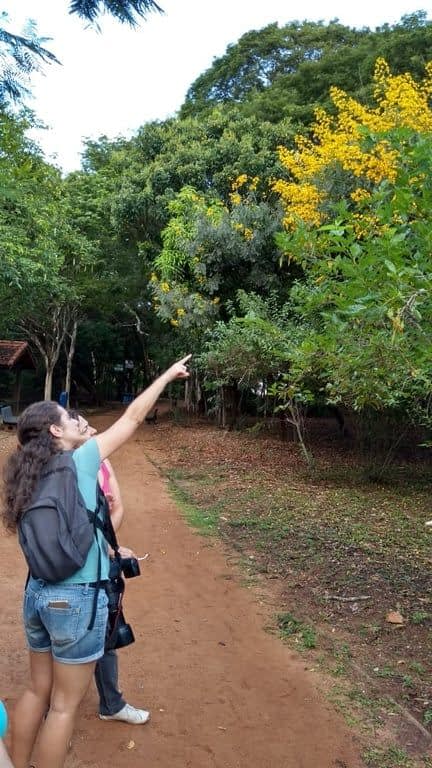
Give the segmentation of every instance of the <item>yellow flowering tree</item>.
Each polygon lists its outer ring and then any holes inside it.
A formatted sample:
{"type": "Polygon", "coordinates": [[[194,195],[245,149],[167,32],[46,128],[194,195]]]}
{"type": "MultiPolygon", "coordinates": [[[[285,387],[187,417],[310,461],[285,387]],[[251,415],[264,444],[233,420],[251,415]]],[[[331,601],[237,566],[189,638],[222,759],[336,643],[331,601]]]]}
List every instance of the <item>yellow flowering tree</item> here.
{"type": "Polygon", "coordinates": [[[287,260],[301,264],[305,276],[292,290],[292,315],[302,327],[303,338],[291,362],[290,376],[309,381],[313,378],[329,400],[363,411],[381,412],[386,409],[398,414],[399,425],[401,411],[412,420],[429,421],[428,403],[432,389],[432,167],[432,64],[427,65],[424,80],[418,84],[409,74],[393,76],[383,60],[377,60],[375,72],[375,107],[366,107],[335,87],[331,93],[335,115],[318,110],[310,136],[298,137],[294,150],[280,149],[280,158],[289,175],[273,184],[284,204],[284,231],[278,240],[287,260]]]}
{"type": "Polygon", "coordinates": [[[295,150],[279,147],[280,160],[290,176],[288,180],[276,180],[274,189],[282,198],[286,210],[284,223],[287,229],[294,229],[301,223],[315,227],[332,217],[334,199],[345,197],[347,192],[354,203],[360,203],[368,199],[372,191],[383,181],[395,183],[407,149],[408,139],[399,143],[392,140],[395,130],[405,128],[416,133],[429,133],[432,129],[432,113],[430,109],[430,100],[432,92],[432,62],[426,66],[426,76],[420,85],[408,74],[392,76],[384,59],[378,59],[375,67],[374,84],[375,108],[364,106],[336,87],[329,92],[337,114],[333,116],[321,109],[316,110],[316,119],[309,137],[297,135],[295,150]]]}

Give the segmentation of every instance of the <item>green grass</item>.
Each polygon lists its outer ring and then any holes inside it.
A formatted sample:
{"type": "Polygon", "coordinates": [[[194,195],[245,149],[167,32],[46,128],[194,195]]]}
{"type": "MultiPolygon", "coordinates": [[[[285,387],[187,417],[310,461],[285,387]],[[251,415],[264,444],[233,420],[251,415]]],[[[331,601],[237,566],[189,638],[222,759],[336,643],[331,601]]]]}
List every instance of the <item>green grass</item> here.
{"type": "Polygon", "coordinates": [[[368,768],[418,768],[421,764],[426,768],[432,767],[432,761],[426,755],[420,764],[417,760],[410,758],[404,750],[396,746],[392,746],[384,749],[376,748],[369,749],[364,753],[363,758],[368,768]]]}
{"type": "Polygon", "coordinates": [[[429,725],[432,724],[432,709],[427,709],[424,713],[423,720],[425,725],[429,725]]]}
{"type": "Polygon", "coordinates": [[[426,611],[416,610],[418,611],[414,611],[411,617],[411,621],[412,623],[417,625],[426,623],[427,621],[432,619],[432,614],[426,611]]]}
{"type": "Polygon", "coordinates": [[[390,666],[385,664],[382,668],[378,668],[374,669],[374,674],[379,677],[384,678],[394,678],[397,674],[394,669],[390,666]]]}
{"type": "MultiPolygon", "coordinates": [[[[212,506],[213,497],[219,497],[221,513],[227,515],[231,526],[240,529],[254,529],[258,532],[271,534],[271,540],[281,540],[290,535],[303,539],[312,556],[317,557],[322,549],[332,545],[340,552],[347,543],[357,548],[367,556],[393,558],[396,551],[398,563],[427,563],[430,555],[431,535],[422,524],[421,514],[416,517],[416,508],[427,506],[423,490],[409,488],[351,487],[348,473],[345,487],[319,484],[310,490],[297,482],[294,488],[288,483],[275,488],[272,483],[259,487],[257,478],[244,473],[234,481],[228,470],[219,467],[204,471],[170,469],[168,475],[173,482],[187,489],[190,503],[198,507],[212,506]]],[[[424,622],[428,620],[427,612],[418,611],[413,616],[413,622],[424,622]]]]}
{"type": "Polygon", "coordinates": [[[316,648],[317,642],[317,636],[315,630],[310,626],[297,619],[289,612],[277,614],[277,625],[279,629],[281,638],[285,639],[294,637],[303,649],[311,649],[316,648]]]}
{"type": "Polygon", "coordinates": [[[170,493],[184,517],[191,526],[199,531],[203,535],[211,536],[216,534],[218,526],[220,514],[219,509],[209,509],[203,510],[189,502],[189,498],[187,493],[172,482],[170,482],[169,487],[170,493]]]}
{"type": "Polygon", "coordinates": [[[424,674],[426,670],[424,665],[421,662],[411,661],[408,668],[420,676],[424,674]]]}

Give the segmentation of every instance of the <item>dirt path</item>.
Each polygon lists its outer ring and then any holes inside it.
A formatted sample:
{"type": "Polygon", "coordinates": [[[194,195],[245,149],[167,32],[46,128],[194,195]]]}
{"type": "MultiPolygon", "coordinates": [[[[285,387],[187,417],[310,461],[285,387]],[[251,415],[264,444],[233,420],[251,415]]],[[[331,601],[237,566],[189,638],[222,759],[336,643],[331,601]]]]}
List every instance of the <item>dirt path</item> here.
{"type": "MultiPolygon", "coordinates": [[[[113,458],[128,514],[121,535],[122,543],[132,546],[140,554],[151,553],[142,570],[142,577],[128,581],[125,614],[135,630],[136,644],[119,651],[121,684],[129,702],[152,710],[151,724],[141,727],[102,722],[97,717],[97,697],[93,686],[83,704],[67,768],[147,767],[154,768],[359,768],[363,765],[349,730],[318,693],[313,673],[277,638],[263,631],[271,609],[257,594],[240,586],[241,576],[220,543],[198,536],[184,523],[154,466],[146,458],[145,429],[113,458]]],[[[25,571],[15,540],[2,536],[2,556],[0,560],[0,582],[3,598],[0,604],[0,645],[1,649],[0,692],[11,709],[27,677],[27,664],[20,617],[20,600],[25,571]]],[[[11,438],[0,441],[0,463],[11,438]]],[[[106,420],[97,419],[97,427],[106,420]]]]}

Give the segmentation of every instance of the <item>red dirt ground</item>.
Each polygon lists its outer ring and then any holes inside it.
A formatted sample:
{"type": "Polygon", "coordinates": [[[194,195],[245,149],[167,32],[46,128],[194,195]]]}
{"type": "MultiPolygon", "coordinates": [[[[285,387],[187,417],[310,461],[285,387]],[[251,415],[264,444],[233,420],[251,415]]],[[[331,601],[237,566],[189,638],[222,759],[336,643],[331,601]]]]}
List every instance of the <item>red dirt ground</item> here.
{"type": "MultiPolygon", "coordinates": [[[[262,593],[242,587],[240,574],[222,543],[199,536],[186,525],[167,492],[163,479],[144,455],[146,434],[144,426],[138,436],[112,457],[125,501],[126,519],[121,532],[121,543],[133,547],[138,554],[150,553],[143,565],[141,578],[128,581],[125,614],[135,630],[136,643],[120,651],[120,682],[128,702],[152,710],[152,722],[142,727],[98,720],[96,689],[92,686],[83,702],[66,768],[142,768],[308,768],[361,768],[359,748],[340,716],[332,710],[321,694],[315,672],[306,671],[305,662],[278,639],[263,630],[271,614],[271,604],[262,593]]],[[[0,628],[0,693],[11,712],[27,678],[27,657],[21,625],[21,596],[26,571],[16,540],[2,533],[0,628]]],[[[15,438],[0,432],[0,466],[15,443],[15,438]]],[[[113,414],[93,420],[99,428],[113,421],[113,414]]]]}

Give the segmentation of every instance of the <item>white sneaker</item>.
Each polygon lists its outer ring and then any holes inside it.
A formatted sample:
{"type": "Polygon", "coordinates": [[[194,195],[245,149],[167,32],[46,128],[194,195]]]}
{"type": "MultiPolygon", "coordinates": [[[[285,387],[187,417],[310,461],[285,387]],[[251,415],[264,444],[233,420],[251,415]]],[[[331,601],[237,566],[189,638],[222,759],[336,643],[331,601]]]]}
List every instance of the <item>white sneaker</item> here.
{"type": "Polygon", "coordinates": [[[145,710],[136,708],[127,703],[120,711],[113,715],[105,715],[99,714],[99,718],[103,720],[117,720],[136,725],[145,724],[150,718],[150,712],[145,710]]]}

